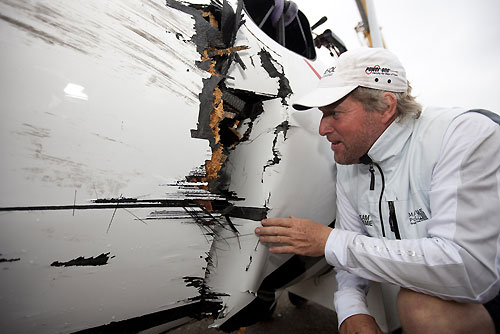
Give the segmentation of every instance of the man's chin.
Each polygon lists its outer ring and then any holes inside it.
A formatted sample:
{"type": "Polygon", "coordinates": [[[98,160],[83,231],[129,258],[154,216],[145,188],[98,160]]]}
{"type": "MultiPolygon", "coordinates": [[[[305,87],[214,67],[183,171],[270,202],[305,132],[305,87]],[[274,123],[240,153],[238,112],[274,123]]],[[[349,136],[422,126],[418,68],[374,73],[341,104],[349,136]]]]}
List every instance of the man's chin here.
{"type": "Polygon", "coordinates": [[[339,156],[334,153],[334,159],[337,164],[344,165],[350,165],[354,163],[354,162],[349,161],[345,159],[342,158],[344,157],[339,156]]]}
{"type": "Polygon", "coordinates": [[[356,163],[352,162],[342,162],[336,161],[337,164],[342,165],[352,165],[356,163]]]}
{"type": "Polygon", "coordinates": [[[337,164],[344,165],[350,165],[359,163],[359,159],[355,159],[350,157],[348,157],[342,154],[334,152],[334,159],[337,164]]]}

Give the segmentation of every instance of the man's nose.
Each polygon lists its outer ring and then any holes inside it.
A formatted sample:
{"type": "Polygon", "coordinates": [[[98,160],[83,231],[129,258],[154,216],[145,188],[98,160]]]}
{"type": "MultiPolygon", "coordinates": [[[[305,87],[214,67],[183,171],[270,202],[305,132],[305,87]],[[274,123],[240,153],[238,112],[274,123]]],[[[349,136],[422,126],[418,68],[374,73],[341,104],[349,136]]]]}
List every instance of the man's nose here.
{"type": "Polygon", "coordinates": [[[333,128],[331,122],[325,117],[323,117],[320,122],[319,129],[319,134],[322,136],[324,136],[332,132],[333,128]]]}

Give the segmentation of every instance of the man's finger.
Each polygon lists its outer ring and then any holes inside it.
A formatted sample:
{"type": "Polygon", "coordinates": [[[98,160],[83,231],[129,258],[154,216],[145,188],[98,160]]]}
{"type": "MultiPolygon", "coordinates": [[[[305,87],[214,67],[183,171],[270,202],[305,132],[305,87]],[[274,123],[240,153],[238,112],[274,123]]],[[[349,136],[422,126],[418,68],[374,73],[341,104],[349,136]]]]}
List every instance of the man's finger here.
{"type": "Polygon", "coordinates": [[[291,225],[291,219],[289,218],[268,218],[261,221],[262,226],[273,226],[290,227],[291,225]]]}
{"type": "Polygon", "coordinates": [[[277,236],[260,236],[259,238],[260,242],[265,243],[288,244],[289,244],[289,238],[288,238],[284,236],[279,236],[279,235],[277,236]]]}
{"type": "Polygon", "coordinates": [[[288,236],[289,232],[287,228],[276,226],[270,226],[268,227],[259,227],[255,229],[256,234],[260,236],[268,235],[271,236],[278,236],[276,235],[288,236]]]}

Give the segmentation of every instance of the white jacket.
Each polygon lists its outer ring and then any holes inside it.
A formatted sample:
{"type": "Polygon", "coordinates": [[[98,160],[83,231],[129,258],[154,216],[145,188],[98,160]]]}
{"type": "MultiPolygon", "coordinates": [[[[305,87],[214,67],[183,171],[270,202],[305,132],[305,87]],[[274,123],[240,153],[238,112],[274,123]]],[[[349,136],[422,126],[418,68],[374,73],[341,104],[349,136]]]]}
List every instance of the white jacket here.
{"type": "Polygon", "coordinates": [[[369,280],[390,283],[441,298],[465,302],[485,303],[497,295],[500,285],[500,126],[482,114],[459,109],[433,109],[425,109],[420,118],[391,124],[366,154],[373,163],[350,165],[337,165],[337,227],[331,232],[325,248],[326,261],[336,268],[338,285],[334,298],[340,324],[350,315],[362,313],[369,314],[365,300],[369,280]]]}

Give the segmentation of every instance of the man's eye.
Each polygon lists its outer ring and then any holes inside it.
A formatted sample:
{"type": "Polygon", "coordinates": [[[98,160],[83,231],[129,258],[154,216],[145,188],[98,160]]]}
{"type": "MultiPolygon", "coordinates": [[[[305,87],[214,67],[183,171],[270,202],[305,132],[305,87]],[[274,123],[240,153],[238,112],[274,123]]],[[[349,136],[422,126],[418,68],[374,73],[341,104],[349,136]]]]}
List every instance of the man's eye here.
{"type": "Polygon", "coordinates": [[[335,119],[338,119],[339,115],[339,113],[334,111],[330,111],[326,112],[323,112],[323,118],[326,118],[331,117],[335,119]]]}

